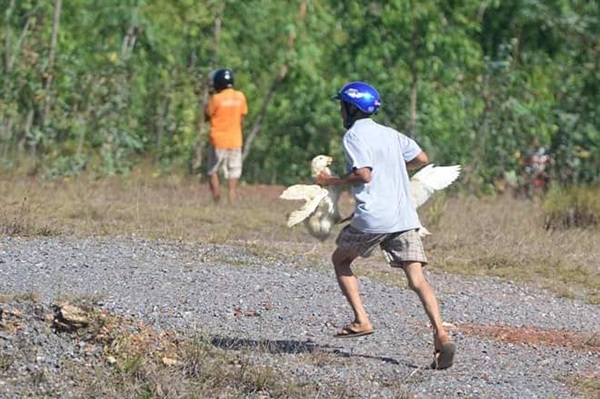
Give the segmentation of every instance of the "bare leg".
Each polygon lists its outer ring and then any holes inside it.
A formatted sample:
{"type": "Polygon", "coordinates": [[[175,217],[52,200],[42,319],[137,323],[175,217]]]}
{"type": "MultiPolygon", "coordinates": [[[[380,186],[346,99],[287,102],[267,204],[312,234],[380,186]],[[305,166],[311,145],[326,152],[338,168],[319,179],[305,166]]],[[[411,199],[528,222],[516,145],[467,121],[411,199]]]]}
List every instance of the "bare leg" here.
{"type": "Polygon", "coordinates": [[[228,195],[229,202],[232,203],[236,200],[236,196],[238,181],[238,179],[235,179],[232,178],[228,179],[228,186],[229,190],[228,195]]]}
{"type": "Polygon", "coordinates": [[[217,173],[216,173],[209,175],[209,184],[214,202],[217,203],[220,201],[220,189],[219,178],[217,173]]]}
{"type": "Polygon", "coordinates": [[[432,288],[423,274],[421,262],[405,262],[402,267],[406,275],[410,288],[416,292],[431,323],[433,327],[434,343],[437,350],[442,343],[449,340],[448,334],[443,327],[438,302],[432,288]]]}
{"type": "Polygon", "coordinates": [[[354,320],[352,325],[355,330],[360,331],[372,330],[372,326],[362,302],[359,289],[358,281],[351,269],[351,264],[358,255],[354,251],[338,248],[333,253],[332,258],[338,283],[344,295],[352,308],[354,315],[354,320]]]}

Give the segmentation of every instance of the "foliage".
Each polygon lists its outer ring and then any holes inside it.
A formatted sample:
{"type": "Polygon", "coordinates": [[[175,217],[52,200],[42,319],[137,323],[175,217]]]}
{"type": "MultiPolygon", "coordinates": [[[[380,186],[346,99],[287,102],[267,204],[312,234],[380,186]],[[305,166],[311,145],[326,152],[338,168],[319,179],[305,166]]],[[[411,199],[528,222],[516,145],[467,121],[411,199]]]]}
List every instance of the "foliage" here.
{"type": "Polygon", "coordinates": [[[579,228],[596,227],[600,221],[600,205],[597,200],[600,190],[599,188],[583,187],[571,187],[567,189],[560,189],[556,188],[550,191],[544,200],[543,205],[544,212],[546,216],[546,227],[550,229],[563,229],[575,227],[579,228]]]}
{"type": "Polygon", "coordinates": [[[498,1],[453,0],[448,2],[403,0],[335,2],[330,0],[299,0],[285,3],[265,0],[208,0],[201,7],[193,0],[107,0],[100,4],[90,1],[0,0],[3,12],[0,28],[2,71],[0,75],[0,149],[4,167],[15,167],[26,155],[37,160],[30,170],[50,179],[90,170],[102,175],[127,173],[141,158],[149,159],[164,172],[175,168],[190,171],[196,144],[206,145],[206,129],[201,110],[206,99],[205,78],[216,66],[228,66],[236,73],[236,86],[245,92],[250,106],[246,135],[245,181],[287,184],[309,179],[308,162],[316,153],[329,153],[341,162],[340,136],[343,132],[337,106],[328,100],[349,79],[373,82],[383,96],[383,107],[377,119],[415,137],[436,163],[459,163],[464,166],[466,183],[473,191],[486,191],[497,177],[507,173],[520,174],[523,164],[518,155],[537,145],[549,149],[555,161],[555,180],[564,185],[600,182],[600,34],[597,2],[556,0],[498,1]]]}

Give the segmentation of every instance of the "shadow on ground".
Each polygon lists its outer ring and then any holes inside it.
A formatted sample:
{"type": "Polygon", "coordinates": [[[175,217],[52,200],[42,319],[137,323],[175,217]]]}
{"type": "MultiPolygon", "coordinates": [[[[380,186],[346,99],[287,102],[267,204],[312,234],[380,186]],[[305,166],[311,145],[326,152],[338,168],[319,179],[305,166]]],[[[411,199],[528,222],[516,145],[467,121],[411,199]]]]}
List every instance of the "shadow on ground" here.
{"type": "Polygon", "coordinates": [[[390,357],[380,356],[373,356],[349,352],[330,345],[320,345],[309,340],[305,341],[291,340],[274,340],[262,339],[258,340],[218,336],[214,336],[209,342],[214,346],[226,350],[235,350],[250,349],[272,354],[291,354],[314,353],[318,352],[331,354],[335,356],[346,358],[361,358],[374,360],[394,365],[403,365],[410,368],[420,368],[420,366],[410,363],[397,360],[390,357]]]}

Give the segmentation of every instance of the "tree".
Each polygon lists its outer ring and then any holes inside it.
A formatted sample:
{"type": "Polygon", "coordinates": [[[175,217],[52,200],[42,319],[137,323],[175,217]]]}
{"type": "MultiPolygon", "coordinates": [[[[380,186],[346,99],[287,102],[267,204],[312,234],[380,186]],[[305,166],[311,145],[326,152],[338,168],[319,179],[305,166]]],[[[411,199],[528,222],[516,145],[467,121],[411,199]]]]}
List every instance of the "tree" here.
{"type": "Polygon", "coordinates": [[[328,99],[348,80],[366,80],[378,87],[384,102],[377,119],[412,136],[426,149],[435,163],[462,163],[465,178],[474,191],[487,191],[496,177],[520,171],[523,153],[533,142],[552,149],[563,184],[600,182],[599,38],[598,3],[581,0],[484,1],[466,0],[404,0],[335,2],[331,0],[301,0],[282,2],[263,0],[207,0],[200,8],[195,0],[130,0],[80,1],[2,0],[0,99],[0,147],[4,167],[17,167],[27,153],[34,163],[29,171],[50,178],[77,174],[85,169],[101,174],[125,173],[141,158],[149,158],[158,169],[195,171],[200,168],[208,131],[202,111],[207,96],[206,77],[215,67],[229,67],[236,75],[236,85],[246,93],[250,108],[246,129],[244,178],[250,182],[289,183],[310,179],[307,165],[314,155],[326,153],[341,161],[340,137],[343,132],[337,106],[328,99]]]}

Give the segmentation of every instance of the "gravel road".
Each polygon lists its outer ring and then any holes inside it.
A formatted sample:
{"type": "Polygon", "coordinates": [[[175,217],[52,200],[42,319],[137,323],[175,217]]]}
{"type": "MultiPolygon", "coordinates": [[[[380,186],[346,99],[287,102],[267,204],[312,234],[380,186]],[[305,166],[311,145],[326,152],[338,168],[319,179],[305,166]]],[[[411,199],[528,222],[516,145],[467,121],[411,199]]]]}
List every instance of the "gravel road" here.
{"type": "MultiPolygon", "coordinates": [[[[0,238],[0,294],[5,296],[32,293],[39,295],[41,306],[48,306],[59,298],[90,296],[98,297],[103,307],[118,314],[135,316],[157,329],[198,332],[212,336],[216,345],[228,342],[256,351],[261,361],[287,371],[299,380],[324,381],[338,380],[349,387],[354,398],[396,398],[399,394],[388,387],[388,381],[402,381],[413,398],[586,398],[571,382],[582,377],[597,384],[600,380],[599,351],[600,319],[599,306],[581,303],[526,286],[485,277],[464,277],[426,272],[441,301],[444,320],[448,322],[458,348],[454,366],[444,372],[426,369],[432,358],[432,342],[425,315],[414,292],[362,277],[360,283],[376,332],[369,336],[346,340],[334,339],[331,334],[351,319],[349,308],[340,293],[327,259],[317,260],[301,255],[284,255],[284,251],[266,251],[253,244],[223,245],[166,242],[132,237],[75,239],[71,238],[0,238]],[[317,348],[347,359],[330,367],[297,363],[297,355],[317,348]],[[557,337],[572,333],[575,338],[569,343],[532,340],[531,330],[557,337]],[[261,353],[256,344],[268,340],[281,349],[279,354],[261,353]],[[530,339],[524,343],[512,338],[528,332],[530,339]]],[[[40,347],[37,355],[18,355],[15,334],[0,330],[0,346],[3,356],[13,355],[18,361],[10,366],[18,370],[11,378],[0,376],[0,398],[24,397],[21,390],[29,372],[41,367],[60,371],[60,356],[75,351],[40,329],[30,329],[24,337],[40,347]]],[[[0,307],[19,305],[0,303],[0,307]]]]}

